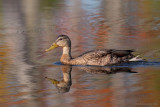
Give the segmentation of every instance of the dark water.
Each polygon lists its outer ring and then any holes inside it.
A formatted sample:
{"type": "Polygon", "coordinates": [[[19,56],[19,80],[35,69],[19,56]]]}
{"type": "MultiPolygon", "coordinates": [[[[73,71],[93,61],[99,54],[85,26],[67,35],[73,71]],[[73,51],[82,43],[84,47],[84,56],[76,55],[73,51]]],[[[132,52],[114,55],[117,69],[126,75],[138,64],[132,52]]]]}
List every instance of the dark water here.
{"type": "Polygon", "coordinates": [[[1,0],[0,3],[0,107],[64,107],[107,107],[160,107],[160,25],[160,0],[1,0]],[[138,51],[134,54],[138,54],[149,61],[145,63],[140,62],[136,63],[125,64],[120,66],[107,67],[75,66],[66,66],[58,64],[62,51],[60,48],[48,53],[44,53],[44,50],[49,47],[59,34],[66,34],[72,39],[72,56],[75,57],[84,52],[89,50],[105,48],[124,49],[134,49],[138,51]]]}

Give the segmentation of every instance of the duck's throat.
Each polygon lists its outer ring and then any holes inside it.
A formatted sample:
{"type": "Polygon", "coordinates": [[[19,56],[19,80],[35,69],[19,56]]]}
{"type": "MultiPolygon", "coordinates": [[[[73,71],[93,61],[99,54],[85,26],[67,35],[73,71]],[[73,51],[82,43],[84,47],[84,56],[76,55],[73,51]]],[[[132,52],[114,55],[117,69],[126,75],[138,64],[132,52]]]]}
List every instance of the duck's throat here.
{"type": "Polygon", "coordinates": [[[61,62],[63,62],[67,63],[71,58],[71,48],[69,47],[63,47],[63,53],[61,57],[61,62]]]}

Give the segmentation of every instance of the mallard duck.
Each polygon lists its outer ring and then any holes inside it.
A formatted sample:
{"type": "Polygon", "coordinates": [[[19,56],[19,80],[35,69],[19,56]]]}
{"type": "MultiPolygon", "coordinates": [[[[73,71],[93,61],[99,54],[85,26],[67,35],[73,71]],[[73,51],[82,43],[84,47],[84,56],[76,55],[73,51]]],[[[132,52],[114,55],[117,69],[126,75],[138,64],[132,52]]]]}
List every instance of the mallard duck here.
{"type": "Polygon", "coordinates": [[[47,52],[58,47],[62,47],[63,48],[63,52],[61,57],[60,59],[61,63],[69,65],[88,65],[101,66],[117,64],[124,62],[135,61],[140,61],[144,60],[140,58],[133,55],[132,52],[135,52],[132,50],[123,50],[107,49],[103,49],[90,51],[83,54],[75,58],[72,58],[71,55],[71,42],[70,38],[66,35],[60,35],[56,38],[58,39],[51,45],[51,47],[45,50],[47,52]]]}

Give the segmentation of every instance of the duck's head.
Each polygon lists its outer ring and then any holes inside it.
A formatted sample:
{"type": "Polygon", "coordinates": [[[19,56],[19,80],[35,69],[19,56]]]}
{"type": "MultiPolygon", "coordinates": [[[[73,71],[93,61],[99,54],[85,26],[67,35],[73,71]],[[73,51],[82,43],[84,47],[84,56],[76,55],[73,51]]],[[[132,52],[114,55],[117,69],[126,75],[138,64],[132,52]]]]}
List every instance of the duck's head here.
{"type": "Polygon", "coordinates": [[[59,35],[56,40],[56,41],[50,46],[51,47],[45,50],[47,52],[54,49],[58,47],[71,47],[71,42],[68,36],[66,35],[59,35]]]}

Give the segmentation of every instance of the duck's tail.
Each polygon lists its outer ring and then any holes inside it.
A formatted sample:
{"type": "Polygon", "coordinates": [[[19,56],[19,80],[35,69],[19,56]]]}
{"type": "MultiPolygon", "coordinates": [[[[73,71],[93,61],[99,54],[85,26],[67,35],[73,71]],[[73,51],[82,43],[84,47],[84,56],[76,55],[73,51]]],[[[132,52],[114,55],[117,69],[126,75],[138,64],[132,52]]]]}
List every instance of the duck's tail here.
{"type": "Polygon", "coordinates": [[[136,56],[130,59],[129,61],[133,62],[134,60],[134,62],[137,61],[144,61],[146,60],[142,58],[138,55],[139,56],[136,56]]]}

